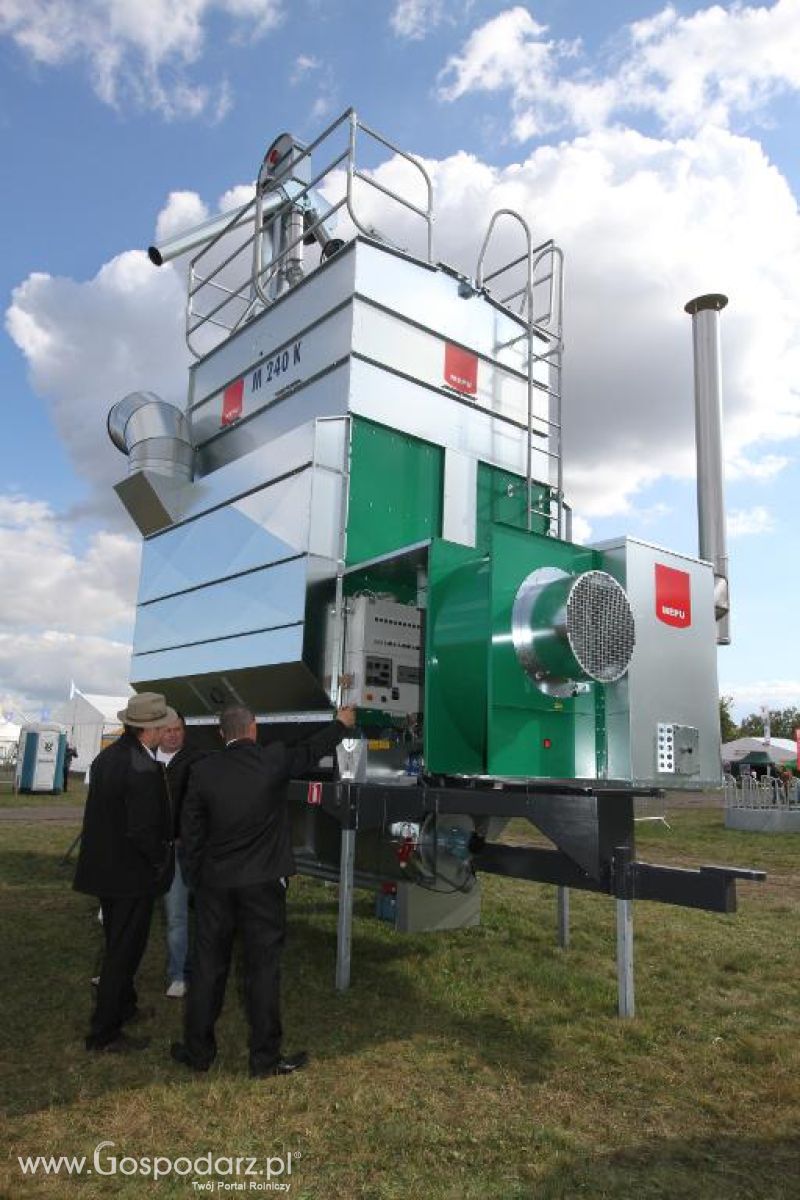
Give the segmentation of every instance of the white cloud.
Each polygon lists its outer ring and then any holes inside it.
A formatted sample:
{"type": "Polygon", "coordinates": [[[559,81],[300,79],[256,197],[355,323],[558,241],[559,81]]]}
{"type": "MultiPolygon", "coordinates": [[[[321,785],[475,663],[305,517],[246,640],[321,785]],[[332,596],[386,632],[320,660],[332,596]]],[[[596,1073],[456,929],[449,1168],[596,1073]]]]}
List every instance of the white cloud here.
{"type": "Polygon", "coordinates": [[[290,76],[290,84],[295,85],[305,80],[308,75],[313,72],[319,70],[322,64],[320,60],[314,56],[304,54],[300,54],[295,60],[290,76]]]}
{"type": "Polygon", "coordinates": [[[765,506],[755,506],[745,510],[731,510],[727,516],[727,530],[730,537],[736,537],[773,532],[774,527],[774,519],[772,514],[765,506]]]}
{"type": "MultiPolygon", "coordinates": [[[[186,373],[189,357],[183,337],[184,288],[180,272],[171,266],[155,269],[143,251],[126,251],[104,265],[93,279],[83,282],[34,273],[15,289],[5,318],[8,331],[27,359],[32,387],[45,399],[58,432],[79,474],[96,488],[95,497],[104,511],[110,512],[111,486],[126,474],[125,459],[110,445],[104,420],[111,405],[133,390],[152,390],[182,407],[185,401],[186,373]]],[[[18,490],[24,490],[24,479],[16,480],[18,490]]]]}
{"type": "Polygon", "coordinates": [[[591,543],[592,537],[592,527],[588,521],[583,517],[579,515],[574,515],[572,523],[572,540],[576,543],[582,545],[587,545],[591,543]]]}
{"type": "Polygon", "coordinates": [[[769,454],[750,457],[741,454],[728,456],[726,476],[728,480],[752,479],[757,482],[765,483],[771,481],[785,469],[792,461],[789,457],[782,455],[769,454]]]}
{"type": "Polygon", "coordinates": [[[653,113],[669,133],[692,132],[710,123],[724,128],[737,119],[757,120],[777,93],[800,90],[800,0],[777,0],[771,7],[713,6],[683,18],[671,4],[652,17],[627,26],[614,45],[614,61],[592,67],[586,64],[581,40],[567,42],[547,38],[548,29],[521,6],[507,9],[472,32],[459,53],[450,57],[439,75],[439,97],[450,102],[472,92],[508,93],[511,101],[511,136],[522,141],[562,128],[595,130],[626,111],[653,113]]]}
{"type": "Polygon", "coordinates": [[[759,115],[779,92],[800,89],[800,3],[796,0],[779,0],[770,6],[714,5],[683,18],[671,4],[655,16],[630,25],[631,56],[621,73],[620,105],[648,109],[657,114],[670,132],[692,129],[705,122],[727,126],[734,117],[759,115]]]}
{"type": "Polygon", "coordinates": [[[440,100],[452,102],[471,92],[510,93],[512,114],[509,131],[515,140],[524,141],[567,126],[588,130],[604,126],[620,97],[616,79],[591,75],[582,62],[582,42],[547,39],[548,27],[537,22],[526,8],[518,6],[503,12],[473,32],[459,53],[449,58],[438,78],[440,100]],[[568,68],[573,68],[572,78],[565,73],[568,68]]]}
{"type": "Polygon", "coordinates": [[[68,699],[71,680],[85,692],[112,695],[125,695],[129,690],[130,645],[95,636],[45,630],[12,635],[0,632],[0,677],[3,689],[0,698],[3,712],[11,712],[36,717],[42,705],[52,706],[68,699]]]}
{"type": "Polygon", "coordinates": [[[760,710],[764,704],[771,709],[781,709],[789,707],[800,707],[800,679],[768,679],[745,683],[730,683],[723,680],[720,684],[720,695],[730,696],[733,700],[736,719],[741,720],[746,715],[760,710]]]}
{"type": "Polygon", "coordinates": [[[33,628],[63,631],[81,635],[113,631],[129,627],[137,588],[140,539],[101,531],[90,535],[84,550],[76,551],[73,546],[72,529],[44,503],[16,495],[0,494],[0,561],[4,564],[0,579],[0,628],[10,633],[33,628]]]}
{"type": "Polygon", "coordinates": [[[390,17],[390,24],[393,31],[398,37],[414,40],[420,40],[427,36],[444,19],[445,7],[444,0],[397,0],[390,17]]]}
{"type": "Polygon", "coordinates": [[[138,578],[139,538],[104,532],[90,534],[83,549],[75,549],[75,532],[45,504],[19,495],[0,494],[0,638],[0,674],[6,703],[23,710],[66,697],[70,679],[76,679],[85,690],[115,693],[125,688],[131,650],[124,638],[129,637],[138,578]]]}
{"type": "Polygon", "coordinates": [[[213,85],[192,81],[189,71],[203,56],[209,18],[220,13],[228,18],[233,41],[259,38],[282,21],[282,0],[0,0],[0,34],[11,38],[33,62],[54,67],[76,62],[87,65],[93,88],[100,99],[115,108],[134,107],[159,111],[166,119],[191,118],[208,112],[213,120],[221,120],[231,106],[230,86],[226,80],[213,85]]]}

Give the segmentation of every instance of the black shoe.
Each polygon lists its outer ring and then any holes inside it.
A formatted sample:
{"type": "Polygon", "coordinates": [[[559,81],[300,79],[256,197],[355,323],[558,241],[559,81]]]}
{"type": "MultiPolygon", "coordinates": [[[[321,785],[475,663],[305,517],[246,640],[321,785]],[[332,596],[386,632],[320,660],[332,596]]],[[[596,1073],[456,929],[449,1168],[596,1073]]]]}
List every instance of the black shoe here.
{"type": "Polygon", "coordinates": [[[256,1078],[290,1075],[306,1067],[309,1061],[309,1057],[307,1051],[300,1051],[290,1056],[283,1056],[270,1066],[250,1071],[251,1077],[256,1078]]]}
{"type": "Polygon", "coordinates": [[[98,1043],[91,1035],[86,1038],[86,1049],[91,1052],[101,1054],[125,1054],[145,1050],[150,1044],[150,1038],[135,1038],[121,1032],[117,1037],[109,1041],[98,1043]]]}
{"type": "Polygon", "coordinates": [[[193,1070],[199,1072],[208,1072],[211,1062],[198,1062],[192,1057],[184,1044],[180,1042],[173,1042],[170,1046],[170,1056],[172,1060],[193,1070]]]}

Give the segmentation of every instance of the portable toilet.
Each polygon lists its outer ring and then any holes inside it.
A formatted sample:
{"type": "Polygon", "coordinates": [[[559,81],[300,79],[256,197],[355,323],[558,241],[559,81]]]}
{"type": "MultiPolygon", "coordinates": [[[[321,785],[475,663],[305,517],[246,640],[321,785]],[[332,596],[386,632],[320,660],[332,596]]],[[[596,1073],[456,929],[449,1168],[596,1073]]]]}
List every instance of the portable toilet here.
{"type": "Polygon", "coordinates": [[[63,791],[64,764],[67,746],[67,735],[62,726],[50,723],[37,723],[23,726],[20,733],[15,782],[16,790],[22,793],[58,793],[63,791]]]}

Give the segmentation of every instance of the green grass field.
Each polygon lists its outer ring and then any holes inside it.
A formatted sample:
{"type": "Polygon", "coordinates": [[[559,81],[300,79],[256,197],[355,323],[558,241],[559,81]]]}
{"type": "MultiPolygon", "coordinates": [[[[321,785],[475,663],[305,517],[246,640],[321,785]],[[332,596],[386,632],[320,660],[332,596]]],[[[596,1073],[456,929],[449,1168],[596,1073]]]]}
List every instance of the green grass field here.
{"type": "Polygon", "coordinates": [[[220,1026],[220,1058],[208,1076],[193,1078],[170,1063],[166,1047],[180,1030],[180,1004],[163,998],[164,931],[159,912],[141,975],[142,1000],[157,1005],[149,1051],[121,1060],[92,1058],[81,1047],[101,938],[93,903],[70,891],[70,872],[58,864],[75,831],[69,825],[0,824],[0,889],[4,1017],[3,1094],[7,1108],[4,1196],[193,1196],[195,1175],[152,1180],[118,1174],[23,1178],[16,1155],[88,1155],[101,1141],[116,1143],[104,1156],[292,1156],[291,1198],[564,1199],[569,1197],[716,1200],[733,1195],[783,1200],[800,1195],[800,1024],[799,989],[800,838],[726,833],[720,808],[670,811],[671,831],[650,823],[640,828],[640,858],[675,863],[717,862],[766,868],[768,883],[739,885],[740,913],[720,916],[643,903],[635,906],[637,1019],[617,1020],[613,900],[586,894],[572,894],[572,947],[566,954],[555,946],[555,889],[494,878],[484,879],[484,924],[478,929],[403,938],[372,918],[372,898],[358,892],[354,930],[352,989],[341,997],[334,992],[335,888],[299,879],[290,892],[290,937],[284,971],[286,1046],[309,1048],[314,1063],[295,1078],[251,1082],[246,1075],[245,1026],[233,978],[220,1026]]]}

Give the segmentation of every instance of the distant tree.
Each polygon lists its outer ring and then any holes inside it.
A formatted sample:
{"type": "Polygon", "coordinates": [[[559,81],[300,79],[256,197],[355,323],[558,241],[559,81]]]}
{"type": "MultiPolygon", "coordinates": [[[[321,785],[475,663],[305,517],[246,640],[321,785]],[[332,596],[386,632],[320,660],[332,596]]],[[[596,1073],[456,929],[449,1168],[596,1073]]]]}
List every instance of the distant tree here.
{"type": "MultiPolygon", "coordinates": [[[[800,708],[790,706],[784,709],[770,710],[770,736],[794,740],[795,732],[800,726],[800,708]]],[[[764,727],[763,713],[752,713],[741,722],[741,736],[763,737],[764,727]]]]}
{"type": "Polygon", "coordinates": [[[721,696],[719,702],[720,731],[722,744],[726,744],[740,736],[739,728],[732,717],[731,708],[733,702],[733,698],[729,696],[721,696]]]}

